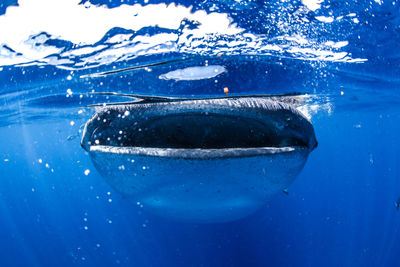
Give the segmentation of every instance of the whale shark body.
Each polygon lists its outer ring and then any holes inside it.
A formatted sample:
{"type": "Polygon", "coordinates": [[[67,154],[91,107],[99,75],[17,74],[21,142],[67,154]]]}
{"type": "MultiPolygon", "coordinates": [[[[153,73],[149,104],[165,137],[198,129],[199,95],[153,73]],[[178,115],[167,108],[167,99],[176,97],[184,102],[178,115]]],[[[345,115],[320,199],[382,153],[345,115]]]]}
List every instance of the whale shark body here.
{"type": "Polygon", "coordinates": [[[310,152],[316,147],[317,143],[313,127],[309,120],[297,110],[293,102],[294,96],[235,96],[211,98],[179,98],[148,96],[124,95],[135,99],[134,101],[96,106],[96,111],[92,118],[86,123],[81,143],[82,147],[88,152],[97,170],[112,187],[123,195],[142,205],[149,212],[166,217],[197,222],[221,222],[235,220],[252,213],[264,205],[275,194],[287,188],[302,169],[310,152]]]}

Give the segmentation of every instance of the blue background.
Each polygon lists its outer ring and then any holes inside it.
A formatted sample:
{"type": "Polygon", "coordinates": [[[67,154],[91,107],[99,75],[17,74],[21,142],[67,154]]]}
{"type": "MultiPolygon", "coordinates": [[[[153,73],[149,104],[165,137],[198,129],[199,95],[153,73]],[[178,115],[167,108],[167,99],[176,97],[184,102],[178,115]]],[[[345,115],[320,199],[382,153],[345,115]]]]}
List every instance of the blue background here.
{"type": "MultiPolygon", "coordinates": [[[[355,26],[346,24],[334,25],[313,37],[322,42],[326,40],[349,40],[348,50],[354,57],[367,58],[367,62],[359,64],[305,61],[287,57],[230,55],[220,57],[192,56],[188,60],[153,68],[152,73],[141,70],[90,80],[80,80],[78,75],[118,68],[177,58],[180,54],[157,55],[76,72],[71,80],[65,79],[71,72],[50,66],[4,66],[0,72],[0,148],[0,266],[7,266],[300,266],[400,266],[400,213],[394,204],[400,196],[400,144],[398,133],[400,129],[399,66],[400,17],[398,1],[385,2],[379,6],[373,1],[361,1],[344,6],[344,1],[325,1],[322,13],[330,11],[336,16],[355,10],[361,22],[355,26]],[[177,222],[149,215],[141,207],[126,200],[108,186],[94,168],[88,156],[80,146],[81,128],[94,111],[83,106],[99,102],[118,101],[122,99],[87,95],[91,90],[164,95],[221,95],[223,86],[229,87],[232,94],[273,93],[301,92],[315,96],[317,103],[328,103],[333,111],[321,110],[312,117],[319,145],[310,155],[306,166],[289,189],[289,195],[279,194],[262,209],[247,218],[225,224],[194,224],[177,222]],[[193,82],[164,81],[156,78],[169,70],[202,64],[206,59],[211,64],[225,65],[229,71],[219,77],[216,84],[213,79],[193,82]],[[67,88],[74,92],[72,96],[66,97],[67,88]]],[[[285,3],[253,1],[254,9],[239,9],[229,1],[220,1],[221,12],[232,12],[233,19],[242,27],[253,33],[262,33],[266,26],[275,26],[273,21],[265,20],[255,9],[262,9],[265,14],[272,12],[285,3]]],[[[195,9],[208,9],[212,3],[198,1],[181,3],[187,5],[192,4],[195,9]]],[[[119,1],[107,2],[92,0],[92,4],[106,4],[110,7],[121,5],[119,1]]],[[[16,0],[0,4],[0,14],[5,13],[7,5],[16,4],[16,0]]],[[[288,10],[295,10],[301,5],[301,1],[291,1],[288,10]]],[[[113,29],[107,34],[116,35],[124,29],[113,29]]],[[[310,29],[318,22],[310,15],[310,29]]],[[[59,42],[67,50],[71,44],[59,42]]]]}

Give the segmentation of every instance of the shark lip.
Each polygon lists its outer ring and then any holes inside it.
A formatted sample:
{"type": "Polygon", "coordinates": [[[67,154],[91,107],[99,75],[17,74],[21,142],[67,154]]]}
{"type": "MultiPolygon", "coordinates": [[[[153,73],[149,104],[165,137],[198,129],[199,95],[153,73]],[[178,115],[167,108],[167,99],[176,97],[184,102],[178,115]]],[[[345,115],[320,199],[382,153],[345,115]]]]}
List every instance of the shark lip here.
{"type": "Polygon", "coordinates": [[[107,146],[97,145],[90,147],[90,152],[95,152],[115,154],[122,154],[136,156],[149,156],[154,157],[175,158],[196,160],[203,159],[233,158],[248,157],[252,157],[266,155],[270,155],[282,153],[288,153],[305,149],[304,147],[283,147],[279,148],[273,147],[247,148],[237,148],[215,149],[182,149],[160,148],[138,147],[125,147],[107,146]]]}
{"type": "Polygon", "coordinates": [[[99,151],[113,153],[133,154],[166,157],[203,158],[226,157],[253,156],[263,154],[279,153],[288,152],[292,149],[314,149],[317,143],[312,125],[305,117],[290,105],[265,99],[251,98],[239,99],[221,99],[184,101],[168,103],[162,103],[119,105],[100,108],[86,125],[82,142],[82,147],[88,151],[99,151]]]}

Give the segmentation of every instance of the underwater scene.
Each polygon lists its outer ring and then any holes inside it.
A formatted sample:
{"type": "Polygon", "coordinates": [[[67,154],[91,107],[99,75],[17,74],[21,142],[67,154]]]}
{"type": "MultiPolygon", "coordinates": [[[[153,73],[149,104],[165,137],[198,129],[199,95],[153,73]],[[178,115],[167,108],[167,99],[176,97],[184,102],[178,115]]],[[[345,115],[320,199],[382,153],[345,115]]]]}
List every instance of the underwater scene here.
{"type": "Polygon", "coordinates": [[[0,6],[0,266],[223,266],[400,266],[400,48],[400,2],[396,0],[345,1],[341,0],[163,0],[2,0],[0,6]]]}

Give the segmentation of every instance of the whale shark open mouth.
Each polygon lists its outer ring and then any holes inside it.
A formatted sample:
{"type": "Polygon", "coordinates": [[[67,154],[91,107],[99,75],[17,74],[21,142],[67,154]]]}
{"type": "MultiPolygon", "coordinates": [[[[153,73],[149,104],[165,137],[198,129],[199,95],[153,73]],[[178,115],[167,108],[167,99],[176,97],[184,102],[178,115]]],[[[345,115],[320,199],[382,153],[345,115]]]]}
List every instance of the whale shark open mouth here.
{"type": "Polygon", "coordinates": [[[96,105],[96,112],[86,123],[81,145],[89,154],[96,169],[113,188],[124,196],[143,205],[145,210],[157,215],[182,220],[200,222],[220,222],[234,220],[248,215],[264,205],[270,197],[288,187],[303,167],[309,154],[317,145],[313,127],[309,120],[296,109],[296,96],[242,96],[196,99],[127,95],[135,100],[128,102],[96,105]]]}
{"type": "Polygon", "coordinates": [[[317,145],[311,123],[295,109],[291,105],[261,97],[237,97],[235,98],[187,99],[168,99],[168,101],[149,101],[118,104],[98,107],[96,114],[86,125],[82,146],[88,151],[92,150],[116,153],[179,157],[186,158],[248,156],[266,153],[275,153],[296,148],[312,149],[317,145]]]}

